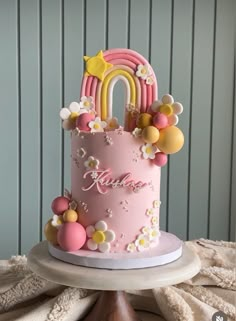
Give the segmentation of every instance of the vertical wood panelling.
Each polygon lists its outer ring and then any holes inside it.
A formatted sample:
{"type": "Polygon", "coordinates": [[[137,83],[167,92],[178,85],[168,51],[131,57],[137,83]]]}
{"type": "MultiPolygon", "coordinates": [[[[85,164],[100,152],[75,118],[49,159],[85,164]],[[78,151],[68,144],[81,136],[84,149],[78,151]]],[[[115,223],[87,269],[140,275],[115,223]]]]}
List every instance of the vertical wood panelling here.
{"type": "MultiPolygon", "coordinates": [[[[78,101],[84,64],[83,55],[94,55],[101,49],[121,47],[134,49],[149,59],[157,75],[159,98],[169,92],[184,105],[184,113],[180,117],[179,126],[185,134],[185,145],[181,152],[170,157],[168,165],[162,169],[161,196],[162,201],[160,223],[161,229],[171,231],[183,239],[205,237],[235,241],[236,207],[236,130],[234,56],[234,0],[101,0],[9,0],[0,2],[0,104],[2,115],[0,122],[0,192],[1,212],[0,235],[0,259],[19,253],[27,253],[30,248],[41,239],[43,226],[52,215],[50,205],[53,198],[60,195],[64,186],[70,189],[70,134],[62,131],[59,116],[60,109],[73,101],[78,101]]],[[[113,114],[122,120],[124,105],[124,86],[119,81],[115,87],[113,102],[113,114]]]]}
{"type": "Polygon", "coordinates": [[[61,11],[61,6],[59,1],[55,0],[50,1],[42,0],[42,83],[42,89],[43,97],[41,109],[42,108],[43,125],[42,130],[43,148],[42,152],[43,170],[42,188],[43,192],[43,202],[42,206],[43,224],[52,216],[50,205],[53,198],[61,193],[61,184],[62,180],[61,173],[61,125],[58,114],[62,105],[61,96],[61,11]]]}
{"type": "Polygon", "coordinates": [[[216,20],[215,61],[213,106],[212,123],[212,154],[211,169],[210,214],[209,237],[213,239],[226,239],[229,237],[228,233],[229,229],[230,197],[231,165],[232,133],[233,97],[233,82],[234,62],[233,58],[234,48],[234,44],[233,40],[234,34],[234,23],[233,0],[217,0],[216,20]]]}
{"type": "Polygon", "coordinates": [[[169,160],[169,168],[168,205],[168,213],[167,211],[168,219],[167,229],[185,240],[187,237],[187,226],[188,204],[187,200],[188,190],[188,171],[189,161],[188,156],[189,134],[190,101],[191,77],[192,43],[193,8],[193,2],[188,0],[180,0],[174,1],[173,16],[173,42],[172,59],[171,86],[170,90],[176,101],[181,101],[184,107],[184,111],[183,115],[180,115],[178,127],[180,127],[185,136],[185,143],[183,148],[180,153],[171,156],[169,160]]]}
{"type": "MultiPolygon", "coordinates": [[[[128,1],[126,0],[116,1],[118,0],[109,0],[108,13],[108,48],[126,48],[128,43],[128,1]]],[[[124,96],[125,92],[124,90],[124,86],[120,81],[115,85],[115,89],[113,95],[113,115],[118,118],[120,123],[124,122],[123,121],[124,109],[124,96]]]]}
{"type": "Polygon", "coordinates": [[[128,1],[126,0],[119,0],[121,1],[113,0],[109,0],[108,15],[108,47],[111,48],[125,48],[127,47],[128,39],[128,1]]]}
{"type": "MultiPolygon", "coordinates": [[[[170,0],[164,1],[158,0],[156,1],[152,1],[151,16],[152,23],[151,34],[151,53],[150,51],[151,64],[156,74],[158,83],[158,95],[160,99],[164,94],[169,93],[170,75],[170,66],[171,44],[171,25],[172,19],[171,15],[172,11],[172,1],[170,0]],[[163,26],[165,26],[165,32],[163,32],[163,26]]],[[[160,222],[161,229],[166,230],[166,221],[167,213],[166,209],[167,193],[167,168],[168,167],[164,166],[161,172],[161,193],[160,197],[161,199],[160,222]]]]}
{"type": "MultiPolygon", "coordinates": [[[[71,0],[64,2],[64,72],[65,106],[67,106],[73,101],[79,101],[80,88],[82,75],[83,75],[83,60],[84,50],[83,46],[84,42],[84,5],[83,0],[71,0]]],[[[70,189],[70,178],[71,174],[70,165],[70,156],[71,152],[70,137],[66,131],[64,137],[65,144],[64,145],[64,164],[65,186],[66,188],[70,189]]]]}
{"type": "Polygon", "coordinates": [[[212,104],[212,80],[214,49],[214,0],[207,1],[201,0],[195,1],[194,38],[193,48],[192,91],[192,100],[190,126],[190,140],[189,153],[190,157],[189,186],[189,238],[207,237],[208,221],[208,207],[209,173],[210,151],[211,112],[212,104]]]}
{"type": "Polygon", "coordinates": [[[27,253],[31,246],[39,241],[40,235],[39,231],[40,227],[39,221],[40,217],[40,157],[40,151],[39,147],[40,135],[39,113],[40,109],[39,102],[39,17],[39,6],[37,0],[22,0],[20,3],[20,51],[21,77],[21,211],[22,215],[21,234],[21,249],[22,253],[27,253]]]}
{"type": "Polygon", "coordinates": [[[130,41],[129,41],[131,49],[135,50],[141,54],[147,59],[149,59],[149,27],[150,15],[149,17],[150,9],[150,1],[134,0],[130,0],[131,5],[130,8],[130,41]]]}
{"type": "Polygon", "coordinates": [[[85,54],[89,56],[94,55],[101,49],[106,47],[106,18],[107,16],[106,12],[107,8],[105,0],[96,1],[92,0],[85,1],[86,5],[86,43],[85,54]]]}
{"type": "Polygon", "coordinates": [[[19,198],[19,154],[20,143],[19,140],[19,111],[18,72],[18,58],[17,18],[17,2],[14,0],[10,0],[4,3],[4,10],[0,10],[0,32],[1,46],[0,53],[1,57],[0,62],[0,91],[1,95],[0,107],[2,114],[0,118],[0,148],[1,152],[0,163],[0,180],[1,184],[0,197],[1,208],[0,237],[0,258],[6,258],[18,252],[18,231],[19,223],[18,218],[20,201],[19,198]]]}

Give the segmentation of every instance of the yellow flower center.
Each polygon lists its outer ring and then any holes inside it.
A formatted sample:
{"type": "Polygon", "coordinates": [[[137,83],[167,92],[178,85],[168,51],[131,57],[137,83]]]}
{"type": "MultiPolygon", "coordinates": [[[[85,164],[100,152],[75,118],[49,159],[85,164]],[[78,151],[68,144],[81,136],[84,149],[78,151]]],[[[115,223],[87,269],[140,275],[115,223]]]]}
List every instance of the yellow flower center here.
{"type": "Polygon", "coordinates": [[[95,243],[99,244],[104,242],[105,240],[105,236],[104,232],[100,231],[96,231],[95,233],[94,231],[92,238],[95,243]]]}
{"type": "Polygon", "coordinates": [[[88,101],[86,101],[83,103],[85,107],[89,107],[90,106],[90,102],[88,101]]]}
{"type": "Polygon", "coordinates": [[[93,127],[95,129],[99,129],[100,127],[101,126],[97,123],[95,123],[93,127]]]}
{"type": "Polygon", "coordinates": [[[148,154],[148,155],[152,153],[152,148],[151,147],[147,147],[146,150],[146,154],[148,154]]]}
{"type": "Polygon", "coordinates": [[[57,222],[58,226],[59,225],[63,224],[63,222],[62,218],[58,217],[57,222]]]}
{"type": "Polygon", "coordinates": [[[156,237],[157,235],[157,231],[152,231],[151,235],[152,237],[156,237]]]}
{"type": "Polygon", "coordinates": [[[146,69],[144,68],[142,68],[140,72],[142,73],[140,74],[146,74],[146,69]]]}
{"type": "Polygon", "coordinates": [[[164,104],[160,106],[160,112],[166,115],[167,116],[168,116],[172,115],[173,111],[172,106],[169,104],[164,104]]]}
{"type": "Polygon", "coordinates": [[[139,244],[143,246],[144,244],[145,246],[145,240],[144,239],[140,239],[139,242],[139,244]]]}
{"type": "Polygon", "coordinates": [[[70,114],[70,118],[71,120],[75,120],[78,116],[79,114],[77,112],[73,112],[70,114]]]}
{"type": "Polygon", "coordinates": [[[89,167],[93,168],[94,166],[95,168],[95,162],[94,161],[90,161],[89,163],[89,167]]]}

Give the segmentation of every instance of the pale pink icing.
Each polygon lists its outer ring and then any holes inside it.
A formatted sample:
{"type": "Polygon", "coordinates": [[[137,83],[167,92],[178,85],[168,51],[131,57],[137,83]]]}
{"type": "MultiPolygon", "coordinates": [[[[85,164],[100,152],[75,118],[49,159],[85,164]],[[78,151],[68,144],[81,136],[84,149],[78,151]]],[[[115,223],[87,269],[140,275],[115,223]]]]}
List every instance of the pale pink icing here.
{"type": "MultiPolygon", "coordinates": [[[[152,164],[151,160],[146,160],[142,158],[140,148],[143,144],[142,140],[133,137],[131,133],[112,131],[113,132],[95,133],[96,134],[83,132],[77,137],[72,131],[72,159],[71,168],[72,188],[71,186],[72,197],[79,205],[79,221],[84,226],[92,225],[101,220],[106,222],[109,230],[113,230],[116,235],[115,241],[111,243],[112,247],[111,252],[122,252],[126,250],[128,244],[135,241],[136,237],[140,234],[143,227],[151,225],[150,217],[146,215],[147,209],[153,208],[153,202],[160,199],[160,168],[152,164]],[[109,169],[111,172],[111,177],[116,180],[121,179],[126,175],[130,173],[135,182],[141,182],[147,184],[137,192],[133,192],[129,187],[119,187],[115,188],[107,187],[108,193],[102,195],[95,186],[87,191],[81,190],[91,184],[93,178],[89,177],[83,178],[87,171],[84,163],[90,155],[99,160],[99,169],[109,169]],[[86,154],[83,158],[78,157],[76,152],[83,148],[86,154]],[[110,137],[112,144],[110,145],[106,143],[106,136],[110,137]],[[87,212],[83,208],[82,203],[87,204],[87,212]],[[108,209],[112,211],[112,217],[109,217],[108,209]]],[[[155,208],[154,215],[159,218],[159,208],[155,208]]]]}

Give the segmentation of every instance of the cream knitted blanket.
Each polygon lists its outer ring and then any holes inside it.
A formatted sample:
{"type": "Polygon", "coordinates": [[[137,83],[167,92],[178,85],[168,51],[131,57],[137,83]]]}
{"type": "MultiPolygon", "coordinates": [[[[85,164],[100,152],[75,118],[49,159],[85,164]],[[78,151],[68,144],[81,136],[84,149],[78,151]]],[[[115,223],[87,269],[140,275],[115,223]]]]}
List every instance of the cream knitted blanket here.
{"type": "MultiPolygon", "coordinates": [[[[177,285],[160,288],[156,288],[146,291],[127,291],[129,300],[143,321],[211,321],[214,313],[220,310],[226,315],[228,321],[232,321],[236,320],[236,314],[235,310],[236,302],[236,243],[222,241],[218,242],[202,239],[185,243],[199,255],[202,265],[200,272],[193,278],[183,283],[177,285]]],[[[75,321],[80,320],[84,317],[96,300],[99,292],[62,286],[49,282],[36,275],[29,270],[26,257],[22,256],[16,256],[7,261],[0,261],[0,321],[75,321]]]]}

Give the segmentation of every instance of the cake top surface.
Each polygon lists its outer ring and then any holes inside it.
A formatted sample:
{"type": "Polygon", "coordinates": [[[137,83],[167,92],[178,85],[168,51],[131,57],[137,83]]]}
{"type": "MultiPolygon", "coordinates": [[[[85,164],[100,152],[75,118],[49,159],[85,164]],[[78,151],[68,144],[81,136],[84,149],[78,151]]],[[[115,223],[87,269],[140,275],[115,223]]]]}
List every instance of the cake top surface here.
{"type": "Polygon", "coordinates": [[[101,50],[93,56],[84,56],[85,65],[85,69],[82,81],[80,98],[80,102],[73,102],[67,107],[62,108],[60,112],[60,116],[62,120],[62,125],[65,130],[72,130],[75,134],[79,135],[81,131],[89,133],[99,133],[109,131],[123,131],[130,132],[136,139],[141,139],[145,143],[141,148],[143,153],[143,157],[152,159],[157,158],[155,165],[160,166],[166,165],[167,159],[167,155],[178,152],[182,148],[184,141],[184,137],[182,131],[176,126],[179,120],[178,115],[182,113],[183,107],[181,103],[175,102],[173,97],[169,94],[164,95],[162,99],[158,100],[157,80],[154,72],[148,61],[140,54],[130,49],[118,49],[101,50]],[[124,109],[124,125],[120,125],[117,118],[113,116],[112,105],[114,85],[121,80],[125,86],[126,98],[124,109]]]}

